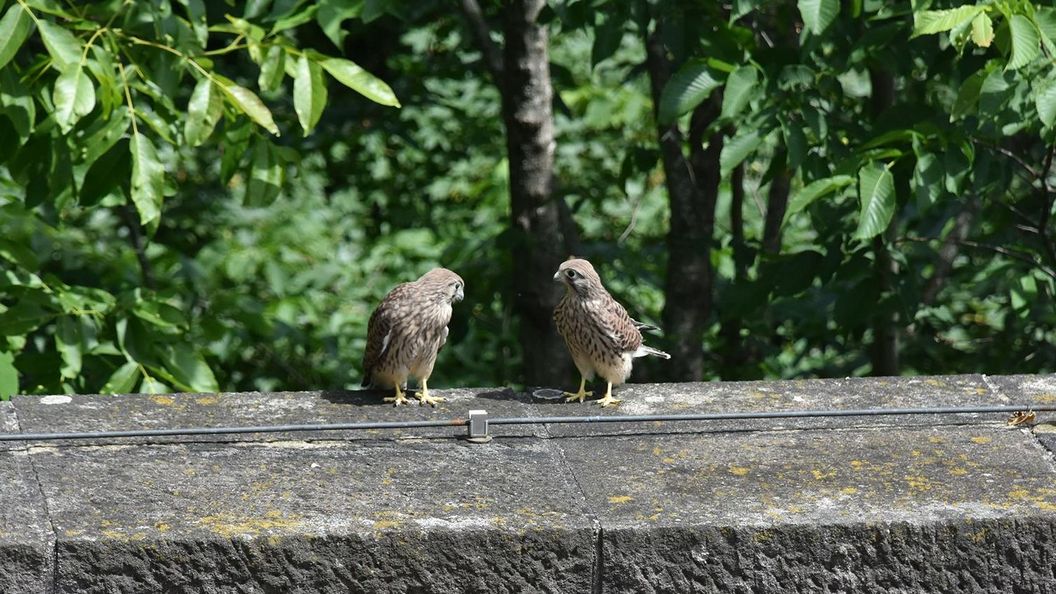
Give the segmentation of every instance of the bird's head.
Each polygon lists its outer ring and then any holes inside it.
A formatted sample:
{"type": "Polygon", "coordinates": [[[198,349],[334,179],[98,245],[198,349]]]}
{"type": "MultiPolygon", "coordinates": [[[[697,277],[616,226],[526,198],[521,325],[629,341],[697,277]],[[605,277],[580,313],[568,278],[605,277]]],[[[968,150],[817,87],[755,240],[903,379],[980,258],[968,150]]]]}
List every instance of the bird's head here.
{"type": "Polygon", "coordinates": [[[418,279],[418,283],[427,291],[433,294],[442,302],[453,303],[461,301],[464,297],[464,281],[459,275],[445,268],[435,268],[418,279]]]}
{"type": "Polygon", "coordinates": [[[586,259],[570,258],[561,264],[557,272],[554,276],[554,280],[565,284],[568,289],[581,296],[588,296],[595,292],[603,289],[601,280],[591,264],[586,259]]]}

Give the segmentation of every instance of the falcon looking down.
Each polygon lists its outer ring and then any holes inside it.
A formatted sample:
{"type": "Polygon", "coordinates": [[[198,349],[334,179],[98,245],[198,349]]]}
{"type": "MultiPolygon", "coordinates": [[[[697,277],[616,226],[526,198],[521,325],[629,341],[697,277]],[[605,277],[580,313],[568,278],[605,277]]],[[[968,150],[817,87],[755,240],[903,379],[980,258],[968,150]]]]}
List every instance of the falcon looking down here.
{"type": "Polygon", "coordinates": [[[571,258],[561,264],[553,279],[566,285],[566,293],[554,310],[554,318],[558,331],[564,339],[576,366],[581,374],[581,383],[577,393],[565,392],[568,401],[582,401],[593,392],[585,391],[585,383],[597,374],[607,381],[608,386],[604,398],[597,402],[602,406],[615,405],[621,401],[612,397],[612,384],[622,384],[630,375],[633,358],[651,355],[669,359],[669,354],[642,344],[641,329],[656,329],[632,319],[624,308],[606,290],[592,265],[584,259],[571,258]]]}
{"type": "Polygon", "coordinates": [[[364,380],[361,385],[387,389],[395,388],[395,396],[383,399],[397,406],[408,402],[404,392],[409,375],[419,379],[421,388],[416,395],[420,403],[434,406],[446,399],[428,395],[427,381],[431,374],[440,348],[445,344],[452,315],[452,304],[464,298],[464,282],[458,274],[444,268],[435,268],[414,281],[398,285],[383,299],[369,320],[367,341],[363,359],[364,380]]]}

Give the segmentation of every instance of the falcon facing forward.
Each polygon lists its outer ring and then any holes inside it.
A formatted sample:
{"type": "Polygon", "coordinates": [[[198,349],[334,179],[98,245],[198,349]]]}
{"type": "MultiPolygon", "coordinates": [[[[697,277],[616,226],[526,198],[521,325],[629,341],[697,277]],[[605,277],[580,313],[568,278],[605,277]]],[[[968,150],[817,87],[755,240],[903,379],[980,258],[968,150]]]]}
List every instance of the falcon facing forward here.
{"type": "Polygon", "coordinates": [[[445,398],[429,396],[427,386],[439,349],[445,344],[448,333],[447,325],[452,317],[452,304],[464,298],[464,282],[458,274],[444,268],[435,268],[415,281],[398,285],[383,299],[369,320],[367,342],[363,359],[364,378],[362,385],[383,388],[395,388],[395,396],[384,398],[385,402],[392,402],[397,406],[408,402],[403,390],[410,375],[419,378],[421,390],[416,394],[420,402],[434,406],[445,398]]]}
{"type": "Polygon", "coordinates": [[[564,340],[581,375],[581,383],[577,393],[565,392],[568,401],[582,401],[593,392],[585,391],[585,383],[597,374],[608,382],[606,394],[598,403],[603,407],[621,402],[611,396],[612,384],[622,384],[631,373],[633,358],[651,355],[669,359],[671,355],[642,344],[641,329],[656,329],[631,319],[627,312],[606,290],[592,265],[587,260],[571,258],[561,264],[553,279],[566,285],[565,295],[555,309],[554,317],[557,328],[564,340]]]}

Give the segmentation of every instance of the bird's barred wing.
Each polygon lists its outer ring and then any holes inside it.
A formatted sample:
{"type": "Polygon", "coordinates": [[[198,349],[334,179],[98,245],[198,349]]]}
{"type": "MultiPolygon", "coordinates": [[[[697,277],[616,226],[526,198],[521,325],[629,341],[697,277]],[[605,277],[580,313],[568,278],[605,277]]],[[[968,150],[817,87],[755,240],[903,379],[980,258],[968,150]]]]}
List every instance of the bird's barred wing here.
{"type": "Polygon", "coordinates": [[[642,337],[635,322],[630,317],[625,308],[610,296],[606,304],[603,324],[607,332],[611,335],[619,349],[623,352],[634,352],[641,346],[642,337]]]}
{"type": "Polygon", "coordinates": [[[367,340],[363,357],[362,366],[364,376],[362,386],[371,384],[373,371],[375,367],[388,350],[393,338],[394,328],[398,321],[398,313],[396,304],[406,290],[404,284],[396,287],[386,296],[373,313],[368,323],[367,340]]]}

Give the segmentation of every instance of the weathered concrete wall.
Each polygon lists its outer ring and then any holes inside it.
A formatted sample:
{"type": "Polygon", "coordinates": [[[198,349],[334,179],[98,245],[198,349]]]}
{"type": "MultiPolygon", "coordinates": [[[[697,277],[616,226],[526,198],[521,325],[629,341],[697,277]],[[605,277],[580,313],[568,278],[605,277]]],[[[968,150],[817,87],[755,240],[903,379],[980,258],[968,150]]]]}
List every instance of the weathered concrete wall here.
{"type": "MultiPolygon", "coordinates": [[[[1003,417],[975,415],[592,425],[492,426],[493,442],[475,445],[456,438],[464,428],[329,433],[154,438],[0,445],[0,592],[889,592],[1056,592],[1056,473],[1050,452],[1056,439],[1042,412],[1035,429],[1007,428],[1003,417]]],[[[620,410],[538,399],[501,390],[450,390],[442,407],[392,408],[370,393],[279,393],[51,398],[21,397],[0,405],[0,429],[27,432],[452,418],[483,407],[492,417],[999,404],[1056,402],[1056,376],[957,377],[624,386],[620,410]]]]}

